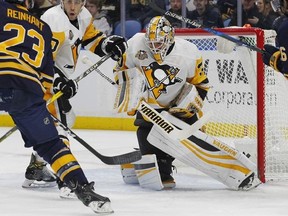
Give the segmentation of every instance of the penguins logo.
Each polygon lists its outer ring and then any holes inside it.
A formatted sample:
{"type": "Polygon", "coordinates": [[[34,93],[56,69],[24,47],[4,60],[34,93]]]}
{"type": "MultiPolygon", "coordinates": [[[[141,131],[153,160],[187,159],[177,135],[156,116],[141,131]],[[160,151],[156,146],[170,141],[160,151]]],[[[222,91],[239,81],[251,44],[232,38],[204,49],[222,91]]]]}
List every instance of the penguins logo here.
{"type": "Polygon", "coordinates": [[[176,76],[180,70],[179,68],[173,66],[165,65],[160,65],[156,62],[152,62],[149,66],[142,66],[142,70],[143,70],[147,81],[149,86],[148,85],[149,89],[147,90],[151,91],[156,99],[162,94],[166,94],[167,92],[167,87],[176,83],[184,81],[180,78],[176,76]]]}

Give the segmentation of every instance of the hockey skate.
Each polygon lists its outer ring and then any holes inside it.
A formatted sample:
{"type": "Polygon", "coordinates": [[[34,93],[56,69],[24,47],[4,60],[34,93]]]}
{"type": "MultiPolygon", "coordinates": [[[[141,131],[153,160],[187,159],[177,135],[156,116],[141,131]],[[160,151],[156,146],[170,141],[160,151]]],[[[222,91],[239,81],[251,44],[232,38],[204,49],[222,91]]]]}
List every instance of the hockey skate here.
{"type": "Polygon", "coordinates": [[[71,183],[72,189],[75,193],[80,201],[86,206],[90,207],[95,213],[102,214],[110,214],[114,212],[111,207],[111,203],[109,198],[105,197],[102,196],[94,192],[94,182],[89,183],[84,185],[79,185],[77,182],[76,184],[72,182],[71,183]]]}
{"type": "Polygon", "coordinates": [[[176,187],[176,183],[172,175],[172,168],[175,169],[175,168],[172,164],[173,160],[175,159],[171,158],[173,157],[167,156],[167,158],[157,160],[162,183],[164,187],[164,189],[172,189],[176,187]]]}
{"type": "Polygon", "coordinates": [[[35,155],[33,154],[32,153],[30,163],[27,168],[25,174],[25,178],[26,178],[22,185],[23,188],[40,188],[55,187],[56,185],[56,176],[46,167],[47,163],[42,160],[37,160],[35,155]]]}
{"type": "Polygon", "coordinates": [[[60,198],[67,199],[76,199],[77,197],[73,191],[67,186],[67,184],[62,181],[58,178],[57,179],[57,184],[59,189],[60,195],[59,193],[60,198]]]}

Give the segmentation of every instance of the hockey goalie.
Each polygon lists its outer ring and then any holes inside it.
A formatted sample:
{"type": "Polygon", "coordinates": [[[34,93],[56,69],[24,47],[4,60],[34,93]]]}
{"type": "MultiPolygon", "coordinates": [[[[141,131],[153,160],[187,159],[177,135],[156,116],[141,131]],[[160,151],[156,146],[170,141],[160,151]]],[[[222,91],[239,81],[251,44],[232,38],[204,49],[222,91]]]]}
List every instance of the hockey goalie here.
{"type": "Polygon", "coordinates": [[[209,89],[208,79],[203,70],[203,62],[196,46],[186,40],[174,37],[174,29],[166,18],[158,16],[151,19],[145,33],[138,33],[128,41],[128,48],[122,59],[117,64],[114,71],[115,79],[118,84],[118,89],[114,105],[115,110],[119,113],[125,112],[129,115],[137,115],[134,124],[138,126],[137,137],[140,150],[143,156],[141,160],[131,164],[126,164],[121,167],[122,175],[125,183],[139,183],[141,187],[157,190],[176,187],[175,180],[172,175],[172,163],[175,158],[189,166],[196,169],[221,182],[228,187],[235,190],[248,190],[255,187],[260,183],[255,174],[256,167],[246,156],[235,149],[201,131],[201,127],[204,122],[205,116],[202,111],[203,102],[209,89]]]}

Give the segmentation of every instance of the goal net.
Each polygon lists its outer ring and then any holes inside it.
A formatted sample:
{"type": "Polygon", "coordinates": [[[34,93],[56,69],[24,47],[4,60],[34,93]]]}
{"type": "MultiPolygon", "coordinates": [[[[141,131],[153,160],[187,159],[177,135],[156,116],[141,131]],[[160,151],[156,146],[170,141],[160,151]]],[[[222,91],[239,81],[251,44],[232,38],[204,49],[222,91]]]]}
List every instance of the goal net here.
{"type": "MultiPolygon", "coordinates": [[[[259,177],[262,182],[270,180],[279,180],[288,179],[288,116],[285,112],[288,106],[288,100],[286,96],[288,89],[288,81],[279,73],[264,65],[262,61],[261,54],[244,47],[236,47],[230,54],[222,54],[217,51],[217,36],[200,29],[179,29],[175,31],[177,37],[181,37],[188,40],[196,45],[202,54],[204,63],[204,70],[209,79],[211,87],[205,101],[204,112],[213,111],[214,115],[205,126],[206,133],[216,137],[235,147],[246,154],[257,164],[259,177]]],[[[275,31],[250,28],[227,28],[218,30],[229,35],[240,39],[251,45],[256,46],[262,49],[264,44],[270,44],[274,45],[276,35],[275,31]]]]}

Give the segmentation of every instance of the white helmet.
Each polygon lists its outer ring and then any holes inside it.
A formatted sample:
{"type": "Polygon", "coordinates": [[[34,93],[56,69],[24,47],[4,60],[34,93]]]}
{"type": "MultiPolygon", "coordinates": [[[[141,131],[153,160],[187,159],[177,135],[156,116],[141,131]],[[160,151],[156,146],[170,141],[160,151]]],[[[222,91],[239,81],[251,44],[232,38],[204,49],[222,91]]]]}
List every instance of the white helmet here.
{"type": "Polygon", "coordinates": [[[161,63],[164,59],[170,46],[174,43],[174,29],[170,23],[165,17],[161,16],[157,16],[153,18],[152,18],[146,29],[145,40],[146,38],[146,44],[149,48],[153,54],[156,61],[161,63]]]}

